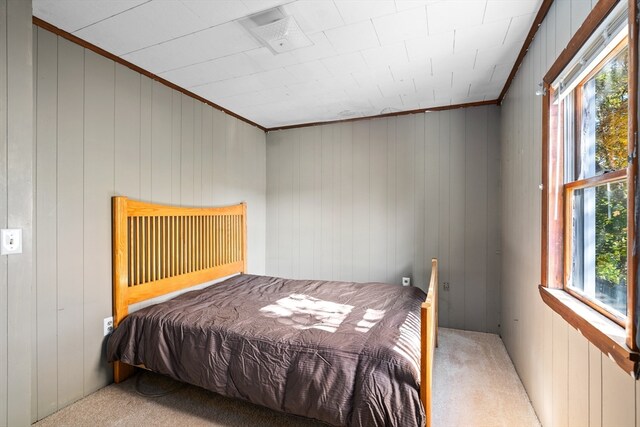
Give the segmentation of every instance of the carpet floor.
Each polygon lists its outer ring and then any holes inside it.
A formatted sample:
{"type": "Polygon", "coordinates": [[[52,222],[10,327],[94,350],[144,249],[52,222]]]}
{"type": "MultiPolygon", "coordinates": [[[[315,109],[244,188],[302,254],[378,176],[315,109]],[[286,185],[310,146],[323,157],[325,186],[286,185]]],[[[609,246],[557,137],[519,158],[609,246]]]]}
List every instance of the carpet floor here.
{"type": "MultiPolygon", "coordinates": [[[[203,426],[245,427],[250,426],[281,427],[327,427],[324,423],[277,412],[252,404],[224,397],[197,387],[182,384],[159,375],[146,372],[120,384],[112,384],[43,419],[34,425],[38,427],[59,426],[203,426]],[[140,392],[150,396],[170,393],[160,397],[144,396],[140,392]]],[[[536,427],[540,426],[526,393],[501,340],[497,335],[440,328],[435,364],[433,414],[434,427],[536,427]]]]}

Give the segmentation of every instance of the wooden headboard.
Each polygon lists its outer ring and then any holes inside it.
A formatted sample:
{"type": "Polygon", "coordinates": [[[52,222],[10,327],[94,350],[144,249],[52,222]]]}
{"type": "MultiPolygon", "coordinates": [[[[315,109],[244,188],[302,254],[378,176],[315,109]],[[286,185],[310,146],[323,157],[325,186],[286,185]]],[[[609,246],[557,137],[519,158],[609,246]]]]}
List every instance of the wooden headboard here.
{"type": "MultiPolygon", "coordinates": [[[[237,273],[246,273],[247,257],[246,204],[216,208],[185,208],[140,202],[123,197],[112,197],[113,267],[113,314],[115,328],[127,316],[129,305],[237,273]]],[[[116,382],[123,381],[133,369],[117,361],[113,370],[116,382]]]]}

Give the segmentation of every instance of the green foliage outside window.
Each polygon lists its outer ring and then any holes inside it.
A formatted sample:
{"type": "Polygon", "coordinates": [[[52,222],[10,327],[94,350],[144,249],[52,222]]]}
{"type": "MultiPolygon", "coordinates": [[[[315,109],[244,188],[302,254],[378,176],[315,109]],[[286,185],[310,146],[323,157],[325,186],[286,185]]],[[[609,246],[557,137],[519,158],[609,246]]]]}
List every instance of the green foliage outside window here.
{"type": "MultiPolygon", "coordinates": [[[[628,115],[628,48],[625,48],[594,77],[596,86],[595,94],[596,116],[596,168],[599,173],[624,169],[627,165],[628,115]]],[[[613,285],[626,285],[627,269],[627,186],[622,183],[599,186],[596,191],[596,277],[613,285]]]]}

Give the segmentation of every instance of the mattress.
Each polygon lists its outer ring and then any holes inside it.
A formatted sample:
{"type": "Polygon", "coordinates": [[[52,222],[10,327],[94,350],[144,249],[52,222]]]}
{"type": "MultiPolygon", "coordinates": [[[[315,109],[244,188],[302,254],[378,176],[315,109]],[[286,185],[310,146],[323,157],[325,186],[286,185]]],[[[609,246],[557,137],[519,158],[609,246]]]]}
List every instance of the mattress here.
{"type": "Polygon", "coordinates": [[[418,427],[424,425],[425,413],[419,397],[420,375],[420,306],[426,296],[420,289],[375,283],[361,284],[345,282],[296,280],[250,275],[239,275],[201,290],[189,292],[167,301],[132,313],[121,323],[108,340],[108,360],[140,365],[178,380],[199,386],[226,396],[237,398],[278,410],[323,421],[335,426],[387,426],[418,427]]]}

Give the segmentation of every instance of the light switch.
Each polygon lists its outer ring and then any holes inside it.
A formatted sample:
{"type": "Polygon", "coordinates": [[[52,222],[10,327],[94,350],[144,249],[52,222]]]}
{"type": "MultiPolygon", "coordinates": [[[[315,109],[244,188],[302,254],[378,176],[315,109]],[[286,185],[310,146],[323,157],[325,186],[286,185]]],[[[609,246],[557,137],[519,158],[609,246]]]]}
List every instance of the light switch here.
{"type": "Polygon", "coordinates": [[[0,254],[3,255],[18,254],[22,253],[22,229],[2,229],[0,235],[1,242],[0,243],[0,254]]]}

